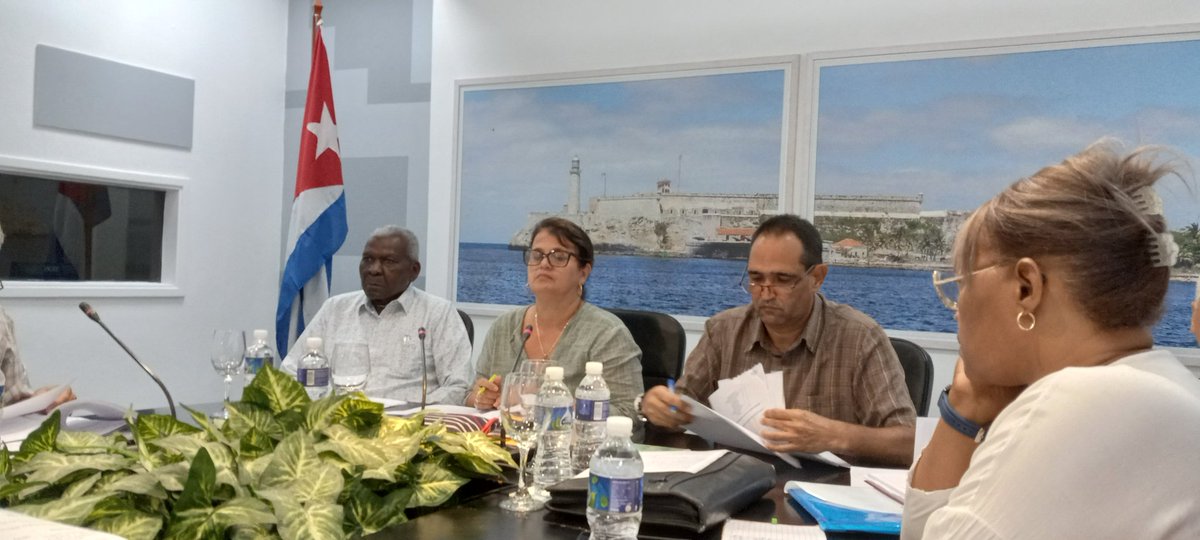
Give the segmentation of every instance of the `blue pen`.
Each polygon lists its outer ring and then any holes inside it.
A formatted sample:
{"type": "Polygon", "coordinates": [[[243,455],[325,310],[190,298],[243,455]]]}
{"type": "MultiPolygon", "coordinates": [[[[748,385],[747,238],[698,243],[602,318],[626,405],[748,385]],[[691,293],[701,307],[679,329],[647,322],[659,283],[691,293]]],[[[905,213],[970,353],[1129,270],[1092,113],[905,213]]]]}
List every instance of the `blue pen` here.
{"type": "MultiPolygon", "coordinates": [[[[667,383],[668,389],[673,393],[675,393],[675,380],[672,378],[668,378],[667,383]]],[[[670,411],[673,413],[677,412],[677,408],[674,405],[670,406],[670,411]]]]}

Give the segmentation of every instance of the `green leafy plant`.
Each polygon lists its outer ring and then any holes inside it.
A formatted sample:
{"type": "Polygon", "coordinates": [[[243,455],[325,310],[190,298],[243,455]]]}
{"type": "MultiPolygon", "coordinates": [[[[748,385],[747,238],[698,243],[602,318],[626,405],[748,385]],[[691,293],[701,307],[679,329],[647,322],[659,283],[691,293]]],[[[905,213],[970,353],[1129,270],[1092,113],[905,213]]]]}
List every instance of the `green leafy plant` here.
{"type": "Polygon", "coordinates": [[[311,401],[301,385],[285,373],[266,366],[244,390],[242,402],[228,405],[229,419],[217,425],[200,412],[189,409],[196,426],[165,415],[127,416],[131,434],[98,435],[93,433],[61,431],[57,411],[12,453],[0,447],[0,507],[55,521],[106,531],[133,539],[173,538],[194,539],[227,538],[340,538],[364,536],[406,520],[406,509],[440,506],[473,477],[501,480],[501,464],[514,465],[510,454],[482,433],[454,433],[441,424],[424,426],[423,417],[395,418],[382,415],[382,406],[357,393],[311,401]]]}

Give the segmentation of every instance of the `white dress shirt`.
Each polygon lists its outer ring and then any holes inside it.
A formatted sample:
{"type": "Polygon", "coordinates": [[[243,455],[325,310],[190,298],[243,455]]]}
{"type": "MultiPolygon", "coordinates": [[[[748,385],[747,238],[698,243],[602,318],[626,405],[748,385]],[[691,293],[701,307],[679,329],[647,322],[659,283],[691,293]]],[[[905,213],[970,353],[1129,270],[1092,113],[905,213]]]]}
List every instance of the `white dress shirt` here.
{"type": "Polygon", "coordinates": [[[461,404],[472,378],[471,347],[465,327],[458,313],[450,302],[410,286],[401,296],[377,313],[362,291],[337,295],[327,300],[290,349],[283,363],[284,370],[295,374],[299,360],[306,352],[305,342],[308,337],[321,337],[324,341],[322,353],[331,358],[337,343],[366,343],[369,349],[370,373],[364,391],[367,395],[416,402],[420,402],[422,374],[420,342],[417,329],[426,328],[425,353],[428,382],[428,403],[461,404]]]}
{"type": "Polygon", "coordinates": [[[906,495],[902,539],[1133,539],[1200,538],[1200,383],[1169,351],[1154,350],[1129,356],[1104,366],[1067,368],[1046,376],[1029,387],[995,419],[985,441],[976,450],[957,488],[926,492],[910,486],[906,495]]]}

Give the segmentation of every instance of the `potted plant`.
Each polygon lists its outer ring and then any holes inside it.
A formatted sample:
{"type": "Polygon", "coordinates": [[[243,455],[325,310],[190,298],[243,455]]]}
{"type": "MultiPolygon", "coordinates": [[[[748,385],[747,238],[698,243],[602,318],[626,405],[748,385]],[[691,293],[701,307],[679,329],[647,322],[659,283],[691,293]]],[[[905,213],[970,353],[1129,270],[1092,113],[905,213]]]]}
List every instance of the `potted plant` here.
{"type": "Polygon", "coordinates": [[[202,413],[189,409],[196,427],[162,414],[127,415],[129,434],[102,436],[94,433],[62,431],[57,411],[12,453],[0,447],[0,507],[55,521],[106,531],[133,539],[174,538],[342,538],[363,536],[406,520],[406,509],[440,506],[473,477],[502,481],[500,464],[514,465],[510,454],[482,433],[453,433],[440,424],[424,426],[423,417],[397,418],[382,415],[382,406],[357,393],[311,400],[297,380],[280,371],[265,366],[244,390],[242,402],[228,404],[229,419],[216,425],[202,413]]]}

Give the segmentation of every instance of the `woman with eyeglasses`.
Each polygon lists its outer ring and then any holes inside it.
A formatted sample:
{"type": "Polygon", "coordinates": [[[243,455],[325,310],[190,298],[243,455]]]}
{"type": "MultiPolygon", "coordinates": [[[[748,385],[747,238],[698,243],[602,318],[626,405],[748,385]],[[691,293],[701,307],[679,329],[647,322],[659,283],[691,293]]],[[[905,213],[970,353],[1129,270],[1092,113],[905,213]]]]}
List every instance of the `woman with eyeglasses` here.
{"type": "Polygon", "coordinates": [[[962,226],[954,247],[955,276],[934,275],[940,298],[956,315],[961,356],[952,381],[939,400],[941,420],[912,473],[904,510],[903,539],[1006,538],[1200,538],[1200,381],[1167,350],[1153,349],[1152,327],[1160,317],[1177,248],[1163,216],[1162,202],[1152,186],[1172,170],[1144,148],[1124,156],[1113,142],[1101,141],[1072,157],[1016,182],[975,211],[962,226]]]}
{"type": "Polygon", "coordinates": [[[481,409],[495,409],[504,375],[517,369],[520,361],[532,361],[541,368],[550,365],[564,367],[564,383],[573,391],[585,374],[585,364],[591,360],[604,364],[603,376],[611,392],[610,414],[635,417],[634,399],[643,391],[639,348],[622,322],[613,314],[585,301],[586,283],[593,269],[594,251],[590,238],[577,224],[562,218],[550,217],[538,222],[532,232],[530,245],[523,254],[527,268],[528,286],[535,299],[534,304],[516,309],[501,316],[491,326],[478,359],[476,381],[465,402],[481,409]]]}

